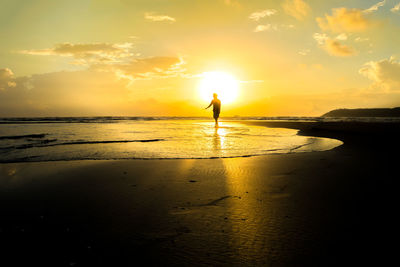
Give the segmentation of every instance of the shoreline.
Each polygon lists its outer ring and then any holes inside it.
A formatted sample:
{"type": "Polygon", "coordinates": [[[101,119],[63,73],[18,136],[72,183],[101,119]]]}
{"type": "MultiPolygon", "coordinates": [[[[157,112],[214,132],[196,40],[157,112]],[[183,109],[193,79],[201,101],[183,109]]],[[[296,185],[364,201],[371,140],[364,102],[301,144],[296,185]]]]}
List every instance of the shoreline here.
{"type": "MultiPolygon", "coordinates": [[[[67,128],[66,132],[77,132],[78,136],[74,139],[70,140],[44,127],[37,131],[42,134],[33,134],[34,128],[28,127],[23,136],[14,131],[10,131],[8,136],[2,136],[0,163],[46,162],[84,160],[126,160],[130,159],[149,160],[180,159],[207,159],[245,157],[258,156],[272,154],[299,153],[309,151],[323,151],[341,145],[341,141],[318,138],[309,139],[296,134],[297,130],[289,129],[281,129],[275,130],[271,128],[267,130],[259,126],[249,126],[244,123],[237,122],[223,121],[218,133],[218,128],[213,128],[209,122],[201,122],[198,126],[196,121],[184,121],[185,132],[177,130],[183,128],[177,123],[175,136],[170,136],[162,131],[158,134],[149,135],[143,134],[136,136],[128,135],[117,138],[120,128],[125,127],[127,131],[134,126],[123,124],[114,127],[118,133],[107,131],[104,137],[97,137],[93,140],[87,136],[94,133],[80,133],[76,127],[71,129],[67,128]],[[144,145],[139,143],[154,142],[156,144],[144,145]],[[14,144],[12,139],[22,139],[14,144]],[[198,147],[205,148],[199,151],[198,147]],[[180,140],[186,140],[182,144],[180,140]],[[79,134],[83,135],[82,139],[79,134]]],[[[64,130],[61,123],[59,132],[64,130]]],[[[171,123],[172,131],[176,125],[171,123]]],[[[94,128],[102,129],[102,125],[94,128]]],[[[145,127],[152,127],[150,123],[145,127]]],[[[143,130],[140,124],[139,128],[143,130]]]]}
{"type": "Polygon", "coordinates": [[[391,242],[396,240],[397,224],[395,213],[397,209],[397,160],[389,152],[400,147],[395,133],[357,133],[345,131],[328,131],[306,126],[298,134],[329,135],[344,141],[343,145],[329,151],[270,155],[241,158],[205,159],[71,161],[0,164],[0,240],[4,255],[2,262],[29,264],[38,263],[48,266],[123,266],[143,261],[149,265],[202,266],[336,266],[340,264],[389,263],[396,259],[397,252],[391,242]]]}

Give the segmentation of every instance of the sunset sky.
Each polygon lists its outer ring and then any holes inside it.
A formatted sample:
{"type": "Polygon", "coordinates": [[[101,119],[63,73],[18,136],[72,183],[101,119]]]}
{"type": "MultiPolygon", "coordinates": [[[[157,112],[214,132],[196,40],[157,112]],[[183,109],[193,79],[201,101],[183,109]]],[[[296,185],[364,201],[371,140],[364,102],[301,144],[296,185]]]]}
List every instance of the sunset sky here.
{"type": "Polygon", "coordinates": [[[348,1],[294,0],[105,0],[0,0],[0,116],[101,116],[105,115],[140,116],[210,116],[204,109],[210,102],[201,97],[200,85],[205,73],[216,71],[227,73],[237,80],[239,90],[237,100],[222,105],[222,116],[317,116],[336,108],[377,107],[400,107],[400,0],[353,0],[348,1]]]}

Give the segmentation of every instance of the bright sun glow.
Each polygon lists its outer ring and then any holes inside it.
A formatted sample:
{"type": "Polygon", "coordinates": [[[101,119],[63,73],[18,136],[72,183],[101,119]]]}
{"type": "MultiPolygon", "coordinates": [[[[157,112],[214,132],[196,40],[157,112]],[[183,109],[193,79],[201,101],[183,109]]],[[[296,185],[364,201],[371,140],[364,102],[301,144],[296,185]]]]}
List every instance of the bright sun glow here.
{"type": "Polygon", "coordinates": [[[213,96],[213,93],[217,93],[219,98],[223,104],[232,103],[237,98],[239,91],[239,84],[237,80],[231,75],[227,73],[218,71],[211,72],[207,72],[203,73],[203,78],[199,85],[199,89],[200,95],[204,101],[210,102],[213,96]]]}

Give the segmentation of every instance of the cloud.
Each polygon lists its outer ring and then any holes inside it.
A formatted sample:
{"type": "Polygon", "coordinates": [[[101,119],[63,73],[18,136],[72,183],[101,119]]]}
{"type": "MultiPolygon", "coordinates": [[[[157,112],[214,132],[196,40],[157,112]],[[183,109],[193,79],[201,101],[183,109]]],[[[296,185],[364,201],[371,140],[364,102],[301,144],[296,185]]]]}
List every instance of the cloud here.
{"type": "Polygon", "coordinates": [[[316,20],[320,28],[325,31],[331,31],[336,33],[351,32],[360,32],[366,30],[371,23],[366,19],[362,10],[358,9],[348,9],[343,7],[341,8],[336,8],[332,9],[332,16],[325,14],[325,18],[317,17],[316,20]]]}
{"type": "Polygon", "coordinates": [[[400,11],[400,3],[399,3],[391,9],[391,12],[396,13],[400,11]]]}
{"type": "Polygon", "coordinates": [[[302,0],[285,0],[285,1],[282,5],[283,8],[285,12],[289,15],[294,17],[299,20],[303,20],[309,13],[311,10],[310,6],[305,2],[302,0]]]}
{"type": "Polygon", "coordinates": [[[0,116],[52,116],[113,115],[159,115],[164,114],[177,115],[177,110],[172,110],[173,105],[168,105],[151,110],[147,107],[143,107],[139,102],[149,89],[154,93],[155,89],[153,79],[166,79],[159,83],[166,87],[177,85],[174,77],[187,78],[192,78],[197,76],[188,74],[185,68],[186,61],[179,57],[160,57],[134,58],[121,62],[111,63],[96,62],[88,66],[87,70],[73,71],[65,71],[42,74],[35,74],[31,76],[15,77],[9,68],[0,69],[0,116]],[[6,90],[13,86],[12,90],[6,90]]]}
{"type": "Polygon", "coordinates": [[[369,41],[369,38],[356,37],[354,40],[356,42],[364,42],[369,41]]]}
{"type": "Polygon", "coordinates": [[[46,56],[49,55],[56,55],[60,56],[71,57],[75,59],[71,64],[78,64],[87,66],[89,70],[94,71],[107,72],[111,72],[121,79],[126,79],[132,82],[141,79],[147,79],[171,77],[179,75],[189,78],[193,76],[186,73],[186,69],[183,67],[186,63],[182,58],[176,57],[158,57],[136,58],[138,54],[132,52],[133,43],[113,44],[104,43],[82,44],[77,44],[65,43],[56,45],[54,48],[34,50],[24,50],[19,52],[26,54],[46,56]]]}
{"type": "Polygon", "coordinates": [[[400,62],[396,61],[393,57],[379,61],[372,61],[365,63],[363,67],[358,72],[371,80],[375,82],[375,86],[381,87],[387,89],[396,90],[400,91],[400,62]]]}
{"type": "Polygon", "coordinates": [[[341,44],[339,41],[330,39],[327,39],[325,44],[324,47],[324,48],[330,55],[343,57],[352,56],[356,54],[356,52],[352,47],[345,45],[341,44]]]}
{"type": "Polygon", "coordinates": [[[358,53],[351,47],[340,43],[339,40],[346,40],[347,38],[347,34],[346,37],[340,35],[334,39],[331,39],[327,34],[323,33],[315,33],[314,32],[313,37],[321,48],[322,48],[330,54],[330,55],[335,56],[343,57],[352,56],[358,53]]]}
{"type": "MultiPolygon", "coordinates": [[[[148,79],[165,78],[180,76],[190,78],[191,76],[186,73],[186,69],[183,67],[186,63],[182,58],[174,57],[148,57],[150,58],[135,59],[128,63],[122,64],[115,64],[111,66],[106,66],[106,70],[111,70],[116,73],[117,77],[131,81],[148,79]]],[[[97,66],[96,69],[101,69],[101,67],[97,66]]]]}
{"type": "Polygon", "coordinates": [[[264,25],[257,25],[255,29],[254,28],[254,32],[259,32],[270,31],[274,30],[275,32],[277,29],[276,25],[275,27],[271,24],[266,24],[264,25]]]}
{"type": "Polygon", "coordinates": [[[322,33],[315,33],[314,32],[313,37],[317,42],[320,46],[321,45],[325,44],[326,40],[327,40],[330,38],[326,35],[328,34],[322,33]]]}
{"type": "Polygon", "coordinates": [[[282,25],[274,24],[266,24],[262,25],[257,25],[253,32],[257,32],[272,31],[278,31],[282,29],[293,29],[294,27],[294,25],[290,24],[280,24],[282,25]]]}
{"type": "Polygon", "coordinates": [[[339,34],[338,37],[337,35],[335,39],[343,41],[347,40],[348,38],[347,34],[343,33],[339,34]]]}
{"type": "Polygon", "coordinates": [[[172,17],[165,15],[160,15],[153,12],[148,12],[144,14],[145,19],[157,22],[164,22],[162,21],[170,22],[172,23],[176,21],[176,19],[172,17]]]}
{"type": "Polygon", "coordinates": [[[271,16],[277,13],[278,12],[274,9],[267,9],[265,10],[254,12],[251,14],[250,13],[249,19],[256,21],[258,21],[262,18],[271,16]]]}
{"type": "Polygon", "coordinates": [[[16,86],[15,78],[13,72],[8,68],[3,68],[1,69],[0,70],[0,91],[16,86]]]}
{"type": "Polygon", "coordinates": [[[378,10],[380,6],[381,7],[384,6],[386,1],[387,0],[383,0],[383,1],[377,3],[370,7],[370,8],[363,10],[363,13],[370,14],[368,13],[372,13],[378,10]]]}
{"type": "Polygon", "coordinates": [[[132,50],[133,44],[131,43],[114,44],[106,43],[94,43],[82,44],[63,43],[59,44],[56,44],[54,48],[40,49],[24,50],[20,51],[20,53],[32,55],[41,55],[45,56],[50,55],[54,55],[70,57],[74,57],[77,61],[74,62],[74,64],[83,64],[83,65],[91,63],[96,62],[110,63],[117,62],[122,59],[133,56],[132,50]]]}
{"type": "Polygon", "coordinates": [[[311,49],[303,49],[299,51],[298,54],[304,56],[308,55],[311,51],[309,50],[311,49]]]}

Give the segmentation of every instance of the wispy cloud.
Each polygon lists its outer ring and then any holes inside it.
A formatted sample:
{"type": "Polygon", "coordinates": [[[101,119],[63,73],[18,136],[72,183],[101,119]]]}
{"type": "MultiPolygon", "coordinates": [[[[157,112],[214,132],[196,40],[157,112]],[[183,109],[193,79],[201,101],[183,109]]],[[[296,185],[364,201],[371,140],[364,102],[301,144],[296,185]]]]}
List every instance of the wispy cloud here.
{"type": "Polygon", "coordinates": [[[398,3],[398,4],[394,6],[391,10],[391,12],[396,13],[400,11],[400,3],[398,3]]]}
{"type": "Polygon", "coordinates": [[[105,67],[111,69],[116,73],[119,78],[127,79],[132,82],[136,80],[140,80],[160,78],[166,78],[179,76],[188,78],[191,75],[187,75],[184,66],[186,63],[182,58],[176,57],[151,57],[147,58],[137,59],[125,64],[118,64],[110,66],[105,67]]]}
{"type": "Polygon", "coordinates": [[[288,29],[294,29],[295,27],[294,25],[290,24],[264,24],[262,25],[257,25],[253,31],[254,32],[274,31],[278,31],[288,29]]]}
{"type": "Polygon", "coordinates": [[[285,0],[285,1],[282,5],[283,8],[285,12],[289,15],[294,17],[299,20],[303,20],[310,13],[311,9],[309,5],[305,2],[302,0],[285,0]]]}
{"type": "Polygon", "coordinates": [[[257,25],[255,29],[254,28],[254,32],[259,32],[270,31],[274,30],[275,32],[277,29],[276,25],[275,27],[271,24],[266,24],[264,25],[257,25]]]}
{"type": "Polygon", "coordinates": [[[370,14],[368,13],[372,13],[378,10],[380,6],[381,7],[384,6],[386,1],[387,0],[383,0],[383,1],[377,3],[371,6],[370,8],[363,10],[363,13],[370,14]]]}
{"type": "Polygon", "coordinates": [[[265,10],[254,12],[251,14],[250,13],[249,19],[256,21],[258,21],[262,18],[271,16],[277,13],[278,12],[274,9],[267,9],[265,10]]]}
{"type": "Polygon", "coordinates": [[[144,14],[145,19],[157,22],[168,22],[172,23],[176,21],[176,19],[170,16],[166,15],[161,15],[154,12],[148,12],[144,14]]]}
{"type": "Polygon", "coordinates": [[[366,19],[362,10],[358,9],[348,9],[343,7],[341,8],[336,8],[332,9],[332,15],[325,14],[325,18],[317,17],[316,20],[320,28],[325,31],[330,31],[338,33],[349,32],[360,32],[366,30],[371,23],[366,19]]]}
{"type": "Polygon", "coordinates": [[[80,64],[85,65],[93,63],[110,63],[117,62],[123,59],[130,57],[134,55],[132,51],[133,45],[132,43],[111,44],[109,43],[93,43],[81,44],[63,43],[61,44],[56,44],[54,48],[39,49],[23,50],[18,52],[23,54],[36,55],[42,55],[44,56],[53,55],[71,57],[75,58],[74,64],[80,64]]]}

